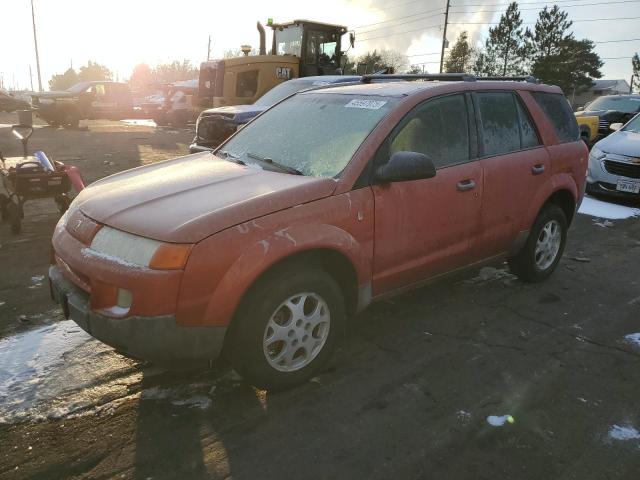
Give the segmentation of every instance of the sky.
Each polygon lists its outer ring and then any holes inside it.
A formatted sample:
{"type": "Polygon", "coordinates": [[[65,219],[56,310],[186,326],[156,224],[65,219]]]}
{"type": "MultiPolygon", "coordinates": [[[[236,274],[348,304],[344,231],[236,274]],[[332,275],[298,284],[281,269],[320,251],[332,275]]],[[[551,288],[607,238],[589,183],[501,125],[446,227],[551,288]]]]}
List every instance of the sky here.
{"type": "MultiPolygon", "coordinates": [[[[276,23],[303,18],[345,25],[356,32],[356,48],[348,54],[359,55],[373,49],[395,49],[407,55],[413,64],[424,63],[426,71],[437,72],[446,0],[324,0],[317,2],[294,0],[245,0],[238,2],[211,0],[182,0],[175,2],[152,0],[34,0],[43,88],[54,73],[62,73],[72,64],[76,68],[90,60],[107,65],[121,81],[129,77],[134,66],[139,63],[154,64],[189,58],[195,65],[206,59],[208,37],[212,36],[212,58],[220,57],[225,50],[238,48],[242,44],[258,45],[257,20],[265,22],[272,17],[276,23]]],[[[630,58],[640,47],[640,0],[561,0],[556,3],[569,13],[576,37],[611,43],[597,43],[596,51],[604,58],[603,78],[622,78],[629,81],[632,72],[630,58]],[[600,19],[618,18],[610,21],[600,19]]],[[[31,0],[0,0],[0,76],[5,88],[31,88],[29,69],[31,65],[34,88],[38,89],[31,17],[31,0]]],[[[497,22],[507,3],[499,0],[452,0],[447,37],[452,45],[461,30],[468,30],[474,42],[484,42],[489,26],[478,23],[497,22]]],[[[546,3],[533,0],[523,0],[519,3],[524,21],[534,23],[538,12],[546,3]]],[[[269,29],[266,45],[270,45],[269,29]]]]}

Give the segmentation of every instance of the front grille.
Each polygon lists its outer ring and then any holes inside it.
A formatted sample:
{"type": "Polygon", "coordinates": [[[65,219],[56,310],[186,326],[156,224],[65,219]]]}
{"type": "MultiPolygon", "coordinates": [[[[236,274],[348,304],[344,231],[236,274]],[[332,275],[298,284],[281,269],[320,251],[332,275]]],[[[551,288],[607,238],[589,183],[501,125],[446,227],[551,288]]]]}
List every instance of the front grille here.
{"type": "Polygon", "coordinates": [[[640,178],[640,164],[636,164],[626,163],[609,160],[604,160],[604,166],[606,171],[612,174],[636,179],[640,178]]]}
{"type": "Polygon", "coordinates": [[[606,120],[600,120],[599,123],[599,131],[604,131],[608,132],[609,131],[610,123],[606,120]]]}

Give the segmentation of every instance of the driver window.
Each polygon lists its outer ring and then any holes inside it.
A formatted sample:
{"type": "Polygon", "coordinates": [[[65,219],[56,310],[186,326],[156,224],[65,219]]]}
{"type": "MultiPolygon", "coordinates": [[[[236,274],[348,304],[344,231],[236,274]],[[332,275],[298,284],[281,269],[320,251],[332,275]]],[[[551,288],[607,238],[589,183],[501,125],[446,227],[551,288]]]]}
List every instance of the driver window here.
{"type": "Polygon", "coordinates": [[[316,64],[325,65],[335,63],[336,59],[337,40],[335,34],[329,32],[313,31],[308,32],[307,40],[305,60],[307,64],[316,64]]]}
{"type": "Polygon", "coordinates": [[[430,157],[437,168],[442,168],[469,160],[469,150],[470,144],[466,103],[463,95],[451,95],[430,100],[419,106],[409,113],[396,133],[392,135],[385,161],[389,159],[394,153],[401,151],[410,151],[422,153],[430,157]]]}

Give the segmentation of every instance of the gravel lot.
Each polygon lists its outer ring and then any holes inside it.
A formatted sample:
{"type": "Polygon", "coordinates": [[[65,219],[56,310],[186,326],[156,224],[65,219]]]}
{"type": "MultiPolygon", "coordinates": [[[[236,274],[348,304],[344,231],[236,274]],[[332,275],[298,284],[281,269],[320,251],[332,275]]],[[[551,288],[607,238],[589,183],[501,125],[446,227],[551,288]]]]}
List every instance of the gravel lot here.
{"type": "MultiPolygon", "coordinates": [[[[302,387],[278,395],[250,388],[221,363],[208,371],[166,371],[123,358],[62,318],[47,296],[46,273],[50,235],[57,218],[53,201],[28,204],[24,233],[14,238],[5,225],[0,230],[0,409],[0,479],[109,478],[311,478],[538,479],[640,479],[640,279],[640,223],[634,218],[607,221],[581,213],[571,227],[567,249],[556,273],[545,284],[523,284],[510,275],[503,264],[472,270],[371,307],[353,320],[338,357],[327,370],[302,387]]],[[[72,131],[37,128],[30,145],[81,168],[88,180],[184,153],[193,133],[117,122],[89,122],[86,129],[72,131]]],[[[0,125],[0,144],[5,155],[17,155],[20,147],[0,125]]],[[[0,117],[0,124],[12,122],[10,118],[0,117]]]]}

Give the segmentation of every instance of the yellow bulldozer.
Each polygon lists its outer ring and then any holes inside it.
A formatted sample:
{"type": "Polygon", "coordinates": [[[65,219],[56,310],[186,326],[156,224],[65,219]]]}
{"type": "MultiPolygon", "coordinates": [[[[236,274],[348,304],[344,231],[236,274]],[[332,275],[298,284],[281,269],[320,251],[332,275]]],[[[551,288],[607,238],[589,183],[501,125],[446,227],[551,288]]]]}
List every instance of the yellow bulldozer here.
{"type": "MultiPolygon", "coordinates": [[[[266,34],[261,22],[257,23],[260,39],[258,55],[249,55],[252,47],[242,46],[243,55],[239,57],[207,61],[202,63],[200,67],[198,94],[199,108],[206,108],[253,103],[270,89],[282,82],[293,78],[309,76],[342,74],[343,68],[342,61],[344,53],[341,49],[341,39],[348,31],[345,26],[336,25],[304,20],[296,20],[286,23],[273,23],[270,18],[267,25],[273,29],[273,40],[269,55],[266,50],[266,34]]],[[[349,40],[352,48],[356,37],[350,32],[349,40]]]]}

